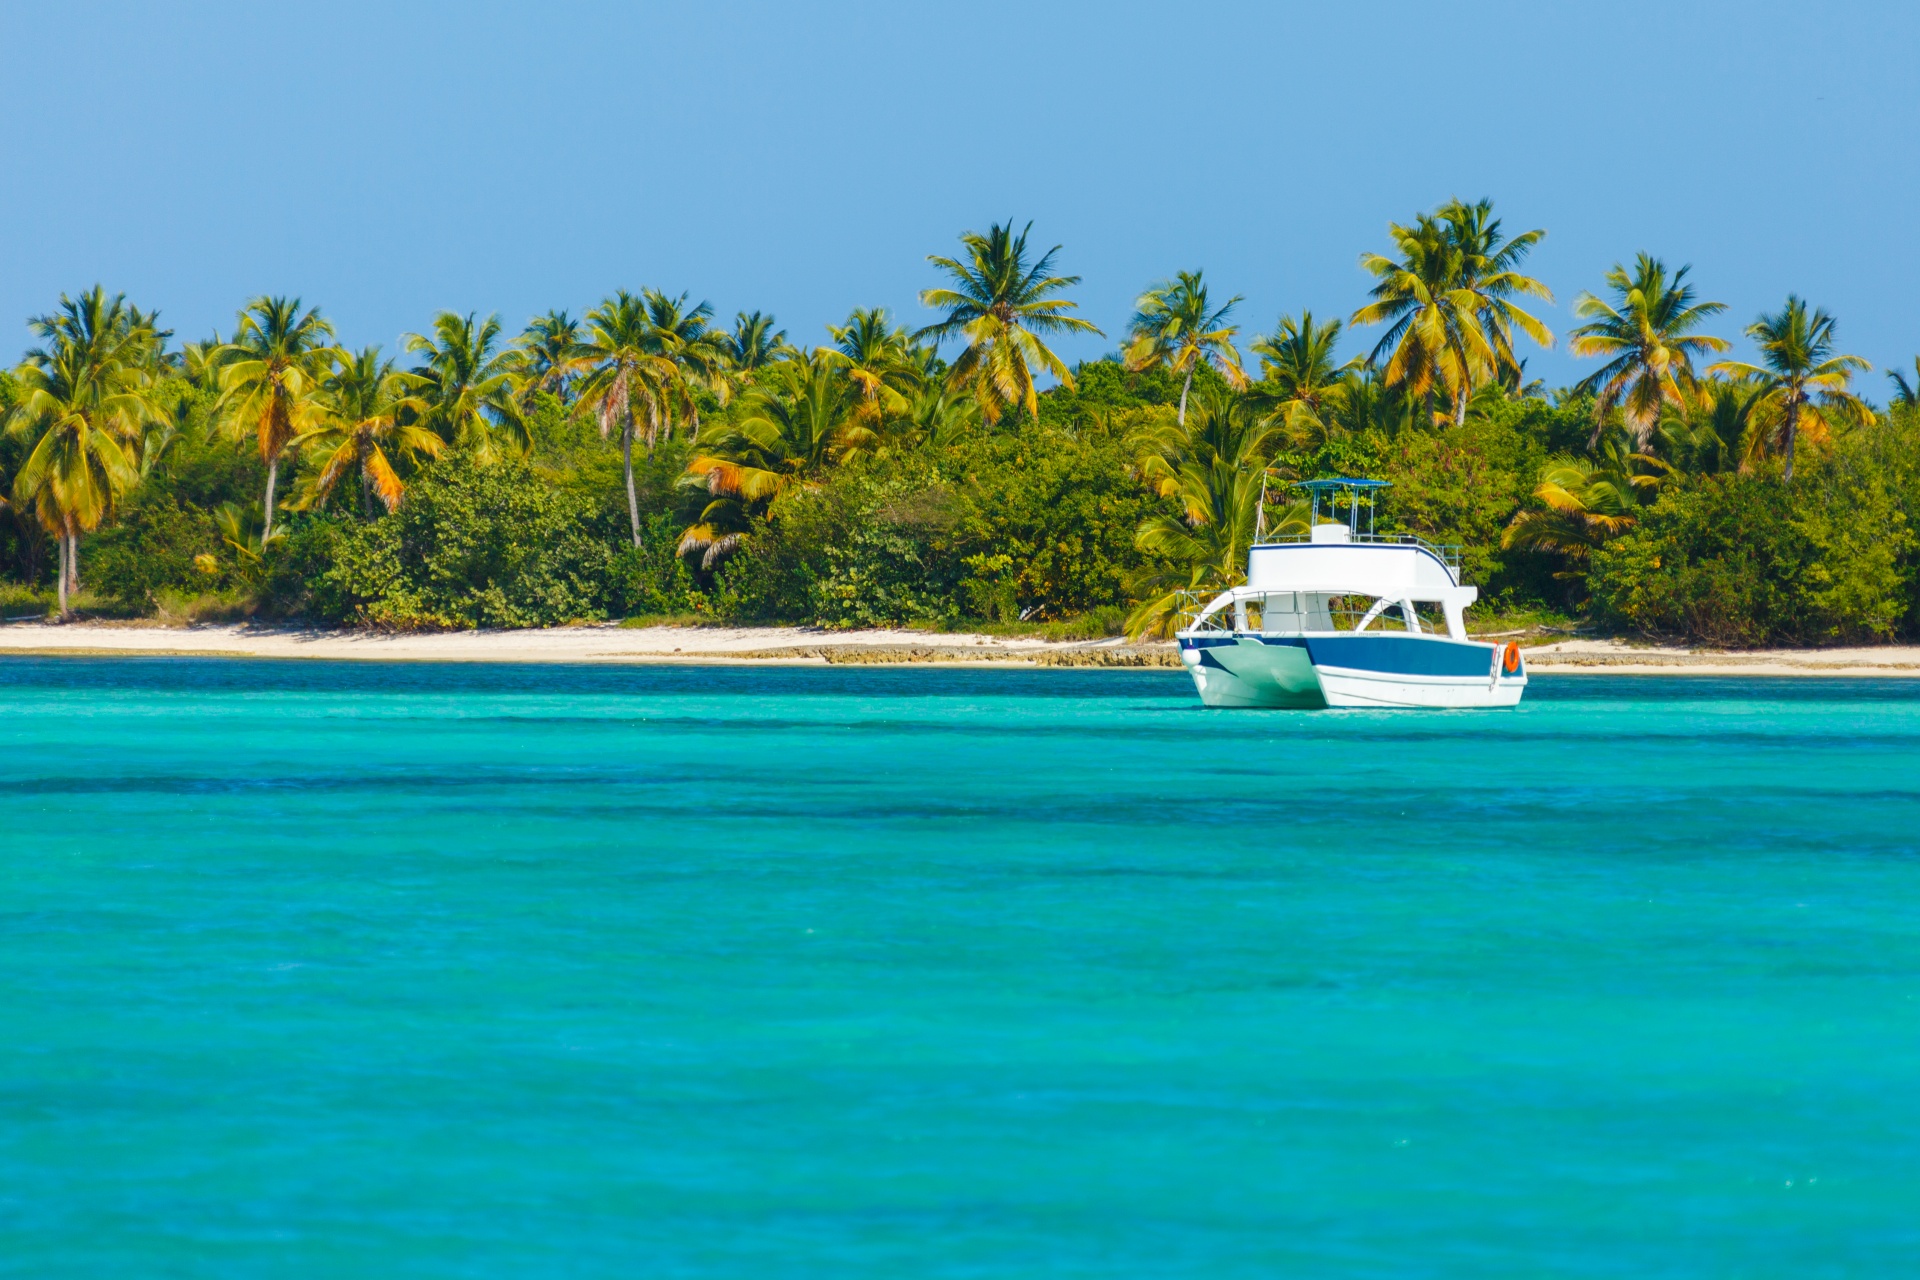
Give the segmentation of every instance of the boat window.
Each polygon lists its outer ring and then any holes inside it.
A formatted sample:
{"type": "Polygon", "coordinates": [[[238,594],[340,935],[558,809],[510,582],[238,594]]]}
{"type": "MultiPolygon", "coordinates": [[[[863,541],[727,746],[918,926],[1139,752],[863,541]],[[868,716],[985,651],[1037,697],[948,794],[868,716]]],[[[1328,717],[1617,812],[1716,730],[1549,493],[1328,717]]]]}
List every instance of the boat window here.
{"type": "Polygon", "coordinates": [[[1396,601],[1382,601],[1373,596],[1358,594],[1331,596],[1328,607],[1333,631],[1351,631],[1360,629],[1364,622],[1366,630],[1377,632],[1407,630],[1396,601]]]}
{"type": "Polygon", "coordinates": [[[1360,595],[1345,595],[1330,598],[1331,629],[1345,631],[1364,629],[1370,632],[1407,632],[1416,630],[1422,633],[1446,635],[1447,629],[1444,611],[1437,602],[1411,601],[1415,626],[1410,626],[1407,615],[1409,603],[1398,598],[1360,595]]]}
{"type": "Polygon", "coordinates": [[[1328,603],[1333,598],[1323,593],[1301,592],[1268,592],[1261,601],[1259,630],[1264,634],[1281,635],[1335,630],[1335,623],[1328,610],[1328,603]]]}
{"type": "Polygon", "coordinates": [[[1260,630],[1266,634],[1296,634],[1304,629],[1300,609],[1298,593],[1290,592],[1270,592],[1264,597],[1260,612],[1261,623],[1260,630]]]}

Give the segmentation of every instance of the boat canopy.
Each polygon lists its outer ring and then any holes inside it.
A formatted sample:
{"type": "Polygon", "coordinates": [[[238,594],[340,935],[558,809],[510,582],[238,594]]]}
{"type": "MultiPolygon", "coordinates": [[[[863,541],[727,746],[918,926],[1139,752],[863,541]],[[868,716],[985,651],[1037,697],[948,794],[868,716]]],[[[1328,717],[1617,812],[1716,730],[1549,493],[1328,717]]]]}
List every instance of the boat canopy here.
{"type": "Polygon", "coordinates": [[[1373,492],[1391,486],[1389,481],[1367,478],[1338,477],[1296,482],[1295,487],[1309,491],[1311,507],[1311,524],[1320,525],[1323,503],[1328,523],[1340,523],[1339,508],[1344,497],[1347,510],[1346,523],[1349,530],[1356,535],[1362,533],[1359,516],[1363,506],[1367,513],[1365,534],[1374,534],[1374,517],[1376,504],[1373,500],[1373,492]]]}

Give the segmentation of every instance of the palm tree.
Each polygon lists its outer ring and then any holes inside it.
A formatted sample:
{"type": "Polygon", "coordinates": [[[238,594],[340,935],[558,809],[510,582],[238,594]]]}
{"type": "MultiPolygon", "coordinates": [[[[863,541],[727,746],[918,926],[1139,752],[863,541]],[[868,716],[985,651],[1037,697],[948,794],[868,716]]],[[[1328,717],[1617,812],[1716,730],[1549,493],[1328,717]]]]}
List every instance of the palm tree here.
{"type": "Polygon", "coordinates": [[[1684,394],[1696,384],[1691,361],[1696,354],[1725,351],[1729,344],[1720,338],[1691,332],[1707,319],[1725,310],[1724,303],[1695,301],[1695,289],[1685,281],[1691,267],[1682,265],[1669,280],[1664,263],[1641,252],[1631,275],[1617,262],[1607,274],[1607,283],[1617,298],[1612,305],[1585,291],[1575,299],[1574,314],[1587,322],[1569,334],[1572,354],[1582,357],[1605,357],[1610,362],[1575,386],[1576,391],[1595,395],[1593,435],[1588,447],[1597,446],[1608,412],[1620,406],[1639,452],[1647,451],[1663,405],[1682,406],[1684,394]]]}
{"type": "Polygon", "coordinates": [[[172,371],[178,367],[178,357],[167,351],[167,344],[175,336],[173,330],[159,328],[160,311],[144,311],[130,303],[126,309],[126,321],[130,330],[146,333],[143,360],[150,372],[161,373],[172,371]]]}
{"type": "Polygon", "coordinates": [[[711,326],[712,306],[705,301],[690,307],[686,292],[675,299],[654,288],[643,290],[655,353],[668,361],[674,370],[667,405],[666,427],[671,432],[673,408],[685,409],[689,426],[697,432],[700,422],[695,389],[707,389],[725,404],[733,387],[727,376],[729,335],[711,326]]]}
{"type": "Polygon", "coordinates": [[[563,310],[552,310],[530,321],[517,343],[521,353],[519,374],[520,396],[523,408],[530,406],[534,397],[541,392],[555,394],[564,406],[568,400],[569,384],[575,372],[574,363],[579,347],[580,324],[563,310]]]}
{"type": "Polygon", "coordinates": [[[1873,412],[1848,389],[1853,372],[1871,370],[1871,365],[1860,356],[1834,353],[1835,320],[1821,308],[1809,315],[1804,300],[1790,294],[1780,313],[1764,315],[1746,329],[1746,336],[1758,345],[1763,362],[1759,365],[1729,360],[1712,366],[1712,371],[1735,377],[1753,377],[1761,387],[1761,405],[1779,415],[1778,446],[1785,457],[1783,479],[1792,480],[1797,435],[1805,428],[1822,439],[1835,423],[1860,423],[1870,419],[1873,412]]]}
{"type": "MultiPolygon", "coordinates": [[[[1492,202],[1486,198],[1470,205],[1456,199],[1445,204],[1439,213],[1452,243],[1456,246],[1459,276],[1456,288],[1461,314],[1471,319],[1471,332],[1463,332],[1462,339],[1471,344],[1477,338],[1491,354],[1486,380],[1493,383],[1509,377],[1517,387],[1525,373],[1512,348],[1512,333],[1518,329],[1543,348],[1551,348],[1554,337],[1543,323],[1512,301],[1519,294],[1552,302],[1553,294],[1541,281],[1518,272],[1519,264],[1547,233],[1538,228],[1507,239],[1502,236],[1500,220],[1492,216],[1492,202]]],[[[1455,397],[1455,426],[1463,424],[1470,387],[1466,395],[1455,397]]]]}
{"type": "Polygon", "coordinates": [[[522,454],[532,443],[524,415],[514,393],[523,364],[522,351],[502,344],[502,326],[497,314],[480,321],[476,314],[441,313],[435,317],[433,337],[408,333],[403,340],[405,350],[425,357],[412,371],[426,405],[425,422],[447,443],[468,446],[477,461],[490,462],[499,454],[493,440],[497,432],[504,432],[522,454]]]}
{"type": "Polygon", "coordinates": [[[1278,429],[1272,417],[1252,414],[1245,400],[1221,388],[1203,393],[1192,423],[1148,426],[1135,439],[1138,474],[1161,496],[1178,502],[1181,514],[1155,513],[1136,530],[1136,547],[1167,562],[1143,572],[1130,585],[1143,601],[1126,623],[1129,636],[1166,632],[1177,621],[1183,596],[1194,591],[1225,589],[1243,580],[1246,554],[1261,524],[1268,472],[1268,454],[1278,429]]]}
{"type": "Polygon", "coordinates": [[[1030,265],[1026,255],[1031,223],[1016,236],[1009,225],[994,224],[986,235],[967,231],[961,238],[967,261],[931,254],[928,260],[949,274],[954,287],[923,290],[921,304],[947,312],[944,319],[915,333],[914,340],[963,337],[968,345],[948,373],[955,388],[971,388],[987,422],[996,422],[1010,407],[1023,406],[1030,416],[1038,413],[1034,366],[1054,375],[1069,390],[1074,385],[1071,373],[1039,335],[1080,332],[1101,333],[1091,322],[1068,314],[1078,304],[1051,296],[1079,282],[1079,277],[1052,276],[1055,246],[1030,265]]]}
{"type": "Polygon", "coordinates": [[[1342,324],[1338,318],[1318,325],[1310,311],[1303,311],[1299,319],[1281,315],[1275,333],[1255,339],[1251,349],[1260,356],[1263,387],[1255,394],[1255,402],[1267,407],[1295,439],[1326,434],[1328,425],[1324,416],[1333,410],[1343,394],[1343,380],[1360,362],[1355,360],[1336,366],[1334,354],[1342,324]]]}
{"type": "Polygon", "coordinates": [[[254,434],[268,471],[263,508],[263,535],[271,538],[278,470],[281,458],[297,436],[314,425],[317,417],[316,394],[333,358],[333,328],[314,307],[302,314],[298,297],[264,296],[254,299],[240,315],[234,340],[221,350],[218,360],[221,393],[217,411],[236,435],[254,434]]]}
{"type": "Polygon", "coordinates": [[[877,430],[886,415],[904,413],[908,406],[907,394],[916,388],[918,381],[912,358],[912,350],[904,328],[890,325],[884,308],[855,309],[850,313],[844,326],[828,326],[836,354],[845,361],[845,373],[861,391],[861,413],[868,426],[877,430]]]}
{"type": "Polygon", "coordinates": [[[284,530],[267,530],[264,524],[262,507],[255,503],[245,507],[228,501],[213,510],[213,520],[224,541],[234,555],[240,575],[251,581],[258,581],[264,568],[267,550],[285,540],[284,530]]]}
{"type": "Polygon", "coordinates": [[[35,439],[13,482],[13,503],[32,507],[43,529],[59,540],[58,596],[61,617],[71,617],[70,593],[78,588],[78,535],[100,526],[121,494],[137,481],[137,468],[122,443],[165,415],[153,396],[151,364],[159,342],[150,318],[126,306],[123,294],[109,299],[98,285],[75,299],[62,295],[58,314],[34,318],[29,325],[45,345],[29,351],[16,373],[19,389],[5,420],[9,430],[35,439]]]}
{"type": "Polygon", "coordinates": [[[1130,343],[1124,355],[1125,368],[1136,371],[1165,366],[1177,375],[1184,375],[1177,419],[1183,427],[1195,371],[1202,362],[1211,366],[1235,389],[1245,388],[1247,381],[1233,340],[1239,329],[1226,321],[1241,298],[1237,295],[1213,309],[1202,273],[1181,271],[1174,280],[1156,285],[1139,298],[1129,325],[1130,343]]]}
{"type": "Polygon", "coordinates": [[[306,498],[308,505],[322,504],[344,475],[359,473],[363,515],[369,511],[371,499],[377,496],[390,512],[398,508],[405,487],[393,465],[394,456],[439,456],[446,446],[440,436],[411,420],[425,417],[430,407],[418,391],[419,377],[398,370],[392,360],[381,360],[379,348],[371,346],[342,358],[322,387],[322,422],[299,439],[300,444],[319,453],[324,460],[306,498]]]}
{"type": "Polygon", "coordinates": [[[1458,400],[1470,380],[1469,355],[1458,339],[1461,323],[1454,288],[1459,274],[1456,249],[1439,220],[1422,213],[1412,227],[1388,224],[1400,256],[1397,260],[1380,254],[1362,254],[1361,263],[1379,281],[1370,292],[1373,302],[1353,313],[1350,324],[1391,323],[1367,359],[1377,367],[1385,357],[1384,384],[1425,400],[1428,420],[1433,420],[1436,391],[1443,390],[1458,400]]]}
{"type": "Polygon", "coordinates": [[[702,552],[704,567],[710,568],[739,544],[751,509],[765,506],[793,486],[809,482],[830,465],[859,455],[872,445],[876,435],[860,422],[863,397],[858,385],[845,376],[844,361],[831,351],[817,350],[777,362],[767,370],[769,382],[748,392],[736,421],[703,430],[687,469],[687,482],[703,487],[712,497],[697,523],[683,533],[679,553],[702,552]]]}
{"type": "Polygon", "coordinates": [[[1385,384],[1425,399],[1431,420],[1436,391],[1445,391],[1451,399],[1455,426],[1463,422],[1467,404],[1477,383],[1497,380],[1503,370],[1519,368],[1511,348],[1511,331],[1517,328],[1545,347],[1553,337],[1541,322],[1511,301],[1517,293],[1552,299],[1545,285],[1516,271],[1517,264],[1546,233],[1537,229],[1505,240],[1486,200],[1470,206],[1455,199],[1432,215],[1420,214],[1412,226],[1388,225],[1400,258],[1365,253],[1360,262],[1378,281],[1369,294],[1375,301],[1355,312],[1351,324],[1390,323],[1368,360],[1376,365],[1385,357],[1385,384]]]}
{"type": "Polygon", "coordinates": [[[978,402],[967,392],[956,392],[940,380],[930,380],[923,384],[910,403],[905,415],[909,442],[914,444],[937,449],[949,448],[971,435],[979,426],[982,416],[978,402]]]}
{"type": "MultiPolygon", "coordinates": [[[[1223,388],[1207,388],[1198,399],[1199,411],[1187,425],[1150,420],[1138,429],[1129,442],[1136,455],[1135,473],[1162,496],[1177,496],[1179,469],[1191,463],[1209,466],[1220,464],[1231,470],[1263,470],[1279,431],[1274,419],[1253,414],[1246,399],[1223,388]]],[[[1204,512],[1198,508],[1188,511],[1190,520],[1204,519],[1204,512]]]]}
{"type": "Polygon", "coordinates": [[[750,374],[778,359],[792,350],[785,330],[776,328],[775,317],[757,311],[738,311],[732,332],[727,336],[725,349],[732,367],[738,372],[750,374]]]}
{"type": "Polygon", "coordinates": [[[1920,403],[1920,356],[1916,356],[1914,360],[1916,379],[1910,385],[1901,372],[1896,370],[1888,371],[1887,376],[1895,385],[1892,403],[1912,408],[1920,403]]]}
{"type": "Polygon", "coordinates": [[[219,376],[223,360],[228,358],[229,349],[216,331],[207,339],[200,342],[188,342],[182,347],[180,371],[188,383],[198,391],[217,394],[219,389],[219,376]]]}
{"type": "Polygon", "coordinates": [[[675,363],[659,352],[645,300],[622,290],[586,315],[587,336],[581,343],[574,364],[585,372],[577,387],[579,408],[595,415],[603,439],[618,426],[621,441],[624,477],[634,547],[642,543],[632,460],[633,447],[640,428],[635,405],[645,417],[644,441],[650,453],[666,424],[666,398],[679,375],[675,363]]]}
{"type": "Polygon", "coordinates": [[[1663,413],[1657,436],[1663,456],[1690,472],[1714,472],[1726,469],[1730,463],[1746,469],[1764,453],[1764,435],[1756,430],[1755,409],[1762,407],[1763,391],[1752,379],[1728,380],[1715,377],[1703,380],[1679,407],[1670,407],[1663,413]]]}
{"type": "Polygon", "coordinates": [[[1576,578],[1582,575],[1593,550],[1630,529],[1637,521],[1641,507],[1652,498],[1672,468],[1655,457],[1632,450],[1631,438],[1613,433],[1591,459],[1557,454],[1544,465],[1534,495],[1544,507],[1518,512],[1502,535],[1502,548],[1546,551],[1562,557],[1570,566],[1558,577],[1576,578]]]}

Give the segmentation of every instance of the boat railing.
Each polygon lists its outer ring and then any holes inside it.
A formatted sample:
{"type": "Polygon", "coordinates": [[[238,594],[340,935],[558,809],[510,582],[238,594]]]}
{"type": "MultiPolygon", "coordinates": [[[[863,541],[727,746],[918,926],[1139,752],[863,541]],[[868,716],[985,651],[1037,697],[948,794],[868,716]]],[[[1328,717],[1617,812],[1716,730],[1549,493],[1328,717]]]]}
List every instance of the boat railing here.
{"type": "MultiPolygon", "coordinates": [[[[1323,593],[1324,610],[1334,632],[1355,632],[1365,628],[1381,632],[1411,630],[1432,634],[1446,634],[1447,626],[1445,615],[1429,602],[1415,602],[1417,624],[1410,628],[1397,600],[1360,593],[1323,593]]],[[[1173,631],[1228,636],[1241,634],[1238,606],[1226,606],[1203,618],[1204,610],[1223,593],[1222,589],[1204,591],[1182,590],[1175,593],[1173,631]]],[[[1264,616],[1264,603],[1259,593],[1250,593],[1244,600],[1250,612],[1264,616]]],[[[1294,634],[1295,630],[1269,631],[1259,623],[1251,623],[1247,631],[1262,634],[1294,634]]]]}
{"type": "MultiPolygon", "coordinates": [[[[1457,544],[1435,544],[1414,534],[1389,534],[1349,533],[1341,543],[1321,543],[1317,545],[1342,545],[1359,544],[1413,546],[1425,550],[1457,574],[1461,568],[1462,547],[1457,544]]],[[[1258,545],[1297,544],[1308,544],[1314,541],[1309,534],[1264,537],[1258,545]]]]}
{"type": "Polygon", "coordinates": [[[1224,609],[1205,619],[1204,624],[1199,621],[1207,606],[1221,594],[1221,589],[1203,590],[1182,590],[1174,593],[1176,602],[1173,611],[1176,631],[1200,630],[1230,635],[1234,633],[1232,624],[1233,614],[1231,609],[1224,609]]]}

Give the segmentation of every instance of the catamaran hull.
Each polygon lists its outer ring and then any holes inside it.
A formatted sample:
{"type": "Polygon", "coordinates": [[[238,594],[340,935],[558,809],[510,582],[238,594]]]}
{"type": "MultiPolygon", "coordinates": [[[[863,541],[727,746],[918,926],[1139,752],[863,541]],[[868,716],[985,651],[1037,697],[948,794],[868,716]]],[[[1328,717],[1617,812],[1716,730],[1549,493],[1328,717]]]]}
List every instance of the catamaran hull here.
{"type": "Polygon", "coordinates": [[[1182,653],[1205,705],[1212,707],[1315,709],[1329,705],[1307,651],[1302,647],[1268,645],[1253,637],[1240,637],[1233,643],[1190,646],[1183,640],[1182,653]]]}
{"type": "Polygon", "coordinates": [[[1213,707],[1302,709],[1375,707],[1456,709],[1512,707],[1520,701],[1527,681],[1523,663],[1510,673],[1503,668],[1500,646],[1437,637],[1390,635],[1182,638],[1182,655],[1205,705],[1213,707]]]}

